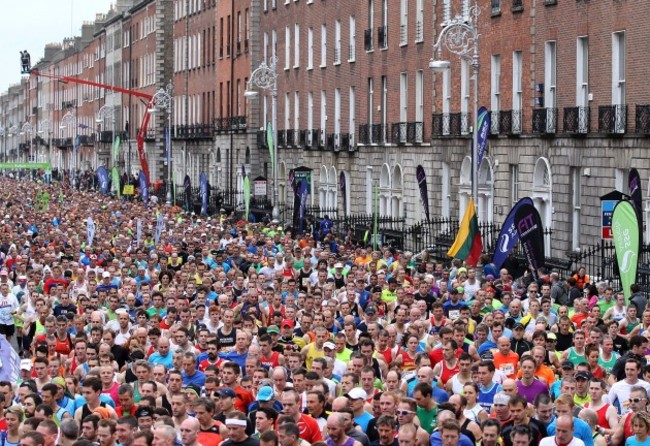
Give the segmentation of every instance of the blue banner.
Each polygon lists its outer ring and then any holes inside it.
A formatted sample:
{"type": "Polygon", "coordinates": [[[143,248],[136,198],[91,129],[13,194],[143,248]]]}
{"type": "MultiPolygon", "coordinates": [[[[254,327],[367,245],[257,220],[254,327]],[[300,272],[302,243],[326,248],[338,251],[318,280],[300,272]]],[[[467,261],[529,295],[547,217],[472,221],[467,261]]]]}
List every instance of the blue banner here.
{"type": "Polygon", "coordinates": [[[299,215],[300,225],[299,225],[301,233],[305,230],[305,221],[307,202],[308,192],[308,186],[307,181],[303,179],[300,182],[298,187],[299,189],[300,208],[299,215]]]}
{"type": "Polygon", "coordinates": [[[101,194],[105,195],[108,193],[109,183],[108,171],[104,166],[100,166],[97,170],[96,174],[100,189],[101,194]]]}
{"type": "Polygon", "coordinates": [[[145,176],[143,171],[140,171],[139,176],[139,183],[141,191],[141,194],[143,202],[147,203],[149,198],[148,195],[149,193],[147,185],[146,176],[145,176]]]}
{"type": "Polygon", "coordinates": [[[504,222],[500,233],[493,257],[493,263],[496,270],[499,270],[507,258],[512,249],[515,247],[519,239],[519,236],[515,224],[515,216],[517,211],[522,205],[527,204],[533,206],[532,198],[526,197],[518,201],[509,213],[504,222]]]}
{"type": "Polygon", "coordinates": [[[422,165],[418,165],[416,169],[416,177],[420,191],[421,199],[427,221],[428,223],[430,220],[430,214],[428,194],[428,189],[427,185],[426,174],[422,165]]]}
{"type": "Polygon", "coordinates": [[[205,173],[201,173],[199,179],[200,184],[201,202],[202,202],[201,209],[201,215],[207,215],[208,208],[209,192],[209,187],[207,177],[205,173]]]}
{"type": "Polygon", "coordinates": [[[490,116],[488,111],[485,107],[481,107],[478,112],[478,117],[476,127],[477,131],[478,159],[476,166],[479,167],[487,149],[487,146],[490,129],[490,116]]]}
{"type": "Polygon", "coordinates": [[[169,127],[165,127],[165,140],[166,158],[168,164],[171,160],[171,142],[170,131],[169,127]]]}

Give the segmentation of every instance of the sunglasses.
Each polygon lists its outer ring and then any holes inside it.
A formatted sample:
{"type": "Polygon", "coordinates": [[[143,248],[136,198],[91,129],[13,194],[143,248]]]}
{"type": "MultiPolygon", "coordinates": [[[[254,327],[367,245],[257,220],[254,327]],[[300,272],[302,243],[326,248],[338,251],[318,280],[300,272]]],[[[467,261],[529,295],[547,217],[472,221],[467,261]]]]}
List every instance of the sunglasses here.
{"type": "Polygon", "coordinates": [[[399,410],[395,412],[399,415],[405,416],[411,414],[415,414],[415,412],[414,411],[404,410],[399,410]]]}
{"type": "Polygon", "coordinates": [[[631,398],[628,400],[632,403],[636,403],[635,404],[640,402],[645,401],[645,398],[631,398]]]}

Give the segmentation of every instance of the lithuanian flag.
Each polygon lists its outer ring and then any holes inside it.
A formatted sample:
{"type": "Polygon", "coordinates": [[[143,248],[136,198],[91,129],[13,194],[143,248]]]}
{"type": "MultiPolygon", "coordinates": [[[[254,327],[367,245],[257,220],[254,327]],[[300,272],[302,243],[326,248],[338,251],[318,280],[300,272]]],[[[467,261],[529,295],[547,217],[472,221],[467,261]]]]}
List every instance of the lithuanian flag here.
{"type": "Polygon", "coordinates": [[[479,229],[477,216],[473,199],[470,199],[464,216],[460,226],[459,231],[453,244],[450,248],[447,254],[449,257],[456,258],[463,260],[470,266],[476,266],[482,251],[483,246],[479,229]]]}

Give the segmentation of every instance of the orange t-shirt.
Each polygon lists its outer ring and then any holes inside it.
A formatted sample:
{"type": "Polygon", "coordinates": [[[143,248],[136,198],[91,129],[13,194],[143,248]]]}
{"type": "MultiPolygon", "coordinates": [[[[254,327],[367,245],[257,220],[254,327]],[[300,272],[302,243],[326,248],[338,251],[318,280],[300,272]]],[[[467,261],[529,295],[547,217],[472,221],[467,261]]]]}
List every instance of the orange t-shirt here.
{"type": "Polygon", "coordinates": [[[494,362],[495,368],[501,370],[509,379],[515,379],[518,367],[519,355],[511,350],[508,355],[504,355],[498,350],[494,355],[494,362]]]}

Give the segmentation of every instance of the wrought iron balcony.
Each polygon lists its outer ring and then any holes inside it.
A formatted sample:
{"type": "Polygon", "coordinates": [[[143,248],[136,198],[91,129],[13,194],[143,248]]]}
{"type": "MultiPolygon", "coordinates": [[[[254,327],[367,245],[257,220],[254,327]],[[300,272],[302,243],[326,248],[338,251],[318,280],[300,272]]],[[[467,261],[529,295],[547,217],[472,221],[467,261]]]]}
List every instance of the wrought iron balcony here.
{"type": "Polygon", "coordinates": [[[442,129],[443,115],[442,113],[432,113],[431,130],[432,135],[431,133],[432,138],[439,137],[443,135],[442,129]]]}
{"type": "Polygon", "coordinates": [[[259,148],[264,149],[268,148],[267,141],[267,134],[266,130],[258,130],[256,134],[257,145],[259,148]]]}
{"type": "Polygon", "coordinates": [[[278,141],[277,142],[278,148],[283,147],[283,149],[286,145],[286,134],[284,129],[282,129],[277,131],[277,137],[278,141]]]}
{"type": "Polygon", "coordinates": [[[522,130],[521,122],[522,112],[521,110],[507,110],[503,111],[500,111],[500,121],[499,119],[500,130],[502,134],[511,135],[520,135],[522,130]]]}
{"type": "Polygon", "coordinates": [[[335,143],[336,135],[333,133],[329,133],[331,134],[327,134],[327,140],[326,149],[330,151],[334,151],[335,147],[335,143]]]}
{"type": "Polygon", "coordinates": [[[391,140],[393,144],[397,144],[401,145],[406,144],[407,140],[407,122],[400,122],[398,123],[393,123],[391,133],[391,140]]]}
{"type": "Polygon", "coordinates": [[[637,104],[635,116],[636,116],[636,133],[646,135],[650,135],[650,105],[641,105],[637,104]]]}
{"type": "Polygon", "coordinates": [[[295,130],[293,129],[287,129],[286,132],[286,144],[288,148],[291,148],[295,146],[295,130]]]}
{"type": "Polygon", "coordinates": [[[235,116],[231,117],[221,117],[215,118],[215,132],[219,133],[231,131],[242,131],[247,129],[247,121],[246,116],[235,116]]]}
{"type": "Polygon", "coordinates": [[[627,132],[627,104],[617,104],[615,105],[607,105],[599,106],[598,113],[598,128],[600,133],[604,133],[612,135],[621,135],[627,132]]]}
{"type": "Polygon", "coordinates": [[[407,125],[407,142],[413,144],[421,144],[423,141],[423,134],[424,130],[423,126],[423,122],[408,122],[407,125]]]}
{"type": "Polygon", "coordinates": [[[340,148],[343,150],[352,151],[355,149],[351,148],[351,143],[353,139],[353,134],[347,133],[344,133],[340,134],[340,148]]]}
{"type": "Polygon", "coordinates": [[[325,149],[327,146],[327,138],[326,129],[321,129],[319,130],[318,139],[318,147],[321,149],[325,149]]]}
{"type": "MultiPolygon", "coordinates": [[[[457,136],[461,135],[462,121],[461,113],[451,113],[447,116],[449,116],[449,125],[447,134],[450,135],[457,136]]],[[[443,120],[444,122],[444,115],[443,120]]]]}
{"type": "Polygon", "coordinates": [[[490,135],[498,135],[500,132],[500,113],[497,109],[497,111],[490,111],[490,135]]]}
{"type": "Polygon", "coordinates": [[[360,124],[359,127],[359,143],[365,145],[370,144],[370,129],[368,124],[360,124]]]}
{"type": "Polygon", "coordinates": [[[378,44],[380,49],[386,49],[388,46],[388,41],[387,26],[382,26],[378,27],[378,44]]]}
{"type": "Polygon", "coordinates": [[[557,130],[557,108],[543,108],[541,109],[534,109],[532,117],[532,129],[533,133],[545,135],[554,135],[557,130]]]}
{"type": "Polygon", "coordinates": [[[94,137],[94,133],[93,135],[79,135],[79,144],[82,145],[89,146],[93,145],[95,141],[94,137]]]}
{"type": "Polygon", "coordinates": [[[590,129],[590,107],[564,107],[563,128],[564,133],[575,135],[586,135],[590,129]]]}
{"type": "Polygon", "coordinates": [[[387,126],[383,124],[373,124],[371,130],[371,143],[376,144],[382,144],[387,142],[387,126]]]}
{"type": "Polygon", "coordinates": [[[307,136],[308,130],[304,129],[298,131],[298,146],[301,147],[307,147],[306,142],[307,144],[307,136]]]}
{"type": "Polygon", "coordinates": [[[312,129],[311,132],[311,136],[310,147],[315,148],[321,147],[320,146],[321,130],[319,129],[312,129]]]}
{"type": "Polygon", "coordinates": [[[193,125],[179,125],[173,127],[172,135],[173,139],[190,140],[212,139],[214,134],[214,130],[213,126],[206,124],[195,124],[193,125]]]}
{"type": "Polygon", "coordinates": [[[110,131],[103,131],[99,132],[99,142],[102,143],[113,143],[113,132],[109,130],[110,131]]]}
{"type": "Polygon", "coordinates": [[[364,32],[364,46],[366,51],[371,51],[374,49],[373,40],[373,31],[371,27],[370,29],[366,29],[364,32]]]}

